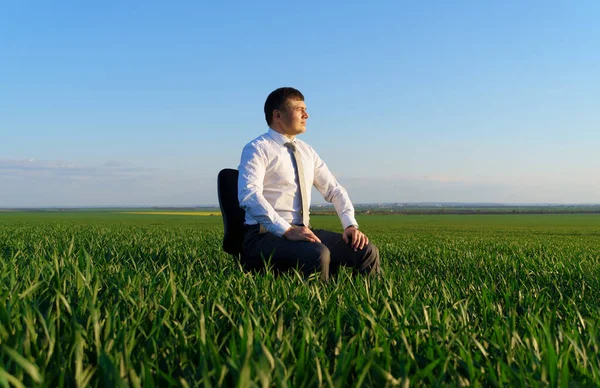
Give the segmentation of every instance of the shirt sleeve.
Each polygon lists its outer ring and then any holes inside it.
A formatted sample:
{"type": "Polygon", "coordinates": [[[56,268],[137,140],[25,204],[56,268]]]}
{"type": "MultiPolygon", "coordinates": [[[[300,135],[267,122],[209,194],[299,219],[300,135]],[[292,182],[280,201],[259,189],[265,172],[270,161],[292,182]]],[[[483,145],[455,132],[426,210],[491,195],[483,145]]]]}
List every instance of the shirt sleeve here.
{"type": "Polygon", "coordinates": [[[312,148],[314,163],[314,185],[326,201],[332,203],[340,219],[344,229],[352,225],[358,228],[358,224],[355,218],[355,211],[346,190],[339,184],[324,162],[312,148]]]}
{"type": "Polygon", "coordinates": [[[270,232],[280,237],[292,226],[279,215],[263,196],[263,185],[268,159],[262,150],[250,143],[243,148],[239,169],[238,190],[238,198],[241,208],[260,224],[270,232]]]}

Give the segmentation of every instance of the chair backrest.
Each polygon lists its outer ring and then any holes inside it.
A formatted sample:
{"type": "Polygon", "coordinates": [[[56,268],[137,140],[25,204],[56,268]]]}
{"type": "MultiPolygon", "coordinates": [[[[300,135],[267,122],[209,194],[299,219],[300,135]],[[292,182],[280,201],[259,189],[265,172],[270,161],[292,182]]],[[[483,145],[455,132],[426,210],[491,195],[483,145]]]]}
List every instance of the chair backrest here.
{"type": "Polygon", "coordinates": [[[237,256],[241,253],[244,234],[245,211],[239,206],[238,195],[238,178],[239,172],[235,169],[222,169],[218,175],[218,197],[224,225],[223,250],[228,253],[237,256]]]}

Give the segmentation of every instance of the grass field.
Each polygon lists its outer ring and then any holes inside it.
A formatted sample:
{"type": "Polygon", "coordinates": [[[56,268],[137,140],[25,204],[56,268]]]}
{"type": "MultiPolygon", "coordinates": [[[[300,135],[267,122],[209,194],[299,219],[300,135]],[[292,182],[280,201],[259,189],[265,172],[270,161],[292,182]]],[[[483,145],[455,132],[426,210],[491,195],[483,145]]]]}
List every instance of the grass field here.
{"type": "MultiPolygon", "coordinates": [[[[220,217],[191,217],[184,215],[147,215],[100,212],[72,213],[13,213],[0,213],[0,385],[207,386],[303,386],[470,385],[597,386],[600,381],[600,215],[371,216],[359,218],[362,230],[379,246],[384,274],[380,280],[352,276],[345,270],[328,285],[313,278],[306,280],[294,273],[278,277],[269,274],[246,274],[221,249],[222,226],[220,217]]],[[[318,216],[311,219],[315,227],[340,229],[336,217],[318,216]]]]}

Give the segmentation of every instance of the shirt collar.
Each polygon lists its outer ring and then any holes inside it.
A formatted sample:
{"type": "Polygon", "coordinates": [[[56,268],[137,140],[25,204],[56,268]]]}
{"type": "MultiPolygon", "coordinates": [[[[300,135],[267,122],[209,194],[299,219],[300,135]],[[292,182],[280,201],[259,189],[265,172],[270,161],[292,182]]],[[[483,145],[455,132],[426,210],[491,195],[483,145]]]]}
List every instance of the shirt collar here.
{"type": "Polygon", "coordinates": [[[295,144],[296,144],[295,137],[294,139],[290,139],[276,131],[271,128],[269,128],[268,134],[278,145],[282,146],[286,143],[291,142],[295,144]]]}

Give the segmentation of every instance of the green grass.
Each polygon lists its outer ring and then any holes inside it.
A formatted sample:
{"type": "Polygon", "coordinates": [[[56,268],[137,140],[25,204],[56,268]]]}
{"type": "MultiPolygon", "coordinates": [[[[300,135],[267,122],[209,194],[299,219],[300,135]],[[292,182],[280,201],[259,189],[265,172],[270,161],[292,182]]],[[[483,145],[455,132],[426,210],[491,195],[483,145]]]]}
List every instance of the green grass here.
{"type": "MultiPolygon", "coordinates": [[[[380,280],[352,276],[345,270],[327,286],[313,278],[304,280],[294,272],[283,276],[244,274],[233,259],[221,251],[221,217],[200,217],[108,214],[99,213],[0,213],[0,385],[184,386],[249,385],[333,386],[438,385],[598,385],[600,373],[600,215],[386,216],[360,217],[361,228],[380,248],[384,275],[380,280]]],[[[314,226],[340,229],[337,218],[321,216],[313,219],[314,226]]]]}

